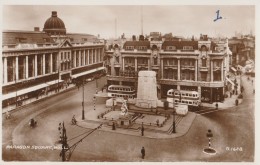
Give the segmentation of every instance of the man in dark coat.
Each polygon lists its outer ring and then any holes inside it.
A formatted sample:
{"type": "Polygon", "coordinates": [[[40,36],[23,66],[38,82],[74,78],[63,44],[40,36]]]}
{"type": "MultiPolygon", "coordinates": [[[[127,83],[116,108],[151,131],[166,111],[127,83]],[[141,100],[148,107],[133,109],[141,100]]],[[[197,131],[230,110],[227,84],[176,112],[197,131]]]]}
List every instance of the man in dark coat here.
{"type": "Polygon", "coordinates": [[[143,160],[145,156],[145,150],[143,146],[141,150],[142,158],[143,160]]]}

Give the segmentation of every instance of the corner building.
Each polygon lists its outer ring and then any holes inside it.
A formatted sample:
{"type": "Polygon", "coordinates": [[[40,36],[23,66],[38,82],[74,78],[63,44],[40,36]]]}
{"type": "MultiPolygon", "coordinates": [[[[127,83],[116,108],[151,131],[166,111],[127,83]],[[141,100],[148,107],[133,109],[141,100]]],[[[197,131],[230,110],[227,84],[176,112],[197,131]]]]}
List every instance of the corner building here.
{"type": "Polygon", "coordinates": [[[103,73],[104,69],[103,65],[104,47],[105,49],[104,43],[100,43],[97,37],[88,34],[66,33],[65,23],[57,16],[57,12],[53,10],[51,17],[45,21],[43,32],[38,27],[34,28],[34,31],[3,31],[2,60],[2,68],[3,72],[2,83],[2,107],[3,109],[13,105],[18,106],[30,103],[32,99],[37,99],[42,95],[47,95],[55,93],[61,89],[66,87],[73,82],[77,82],[84,78],[89,78],[94,76],[94,75],[103,73]]]}
{"type": "Polygon", "coordinates": [[[122,45],[116,44],[111,46],[111,49],[107,51],[107,58],[106,65],[108,73],[107,80],[108,85],[114,84],[121,85],[128,85],[137,88],[137,76],[139,71],[144,70],[151,70],[156,72],[158,96],[158,98],[166,98],[168,89],[173,89],[191,91],[198,91],[201,103],[212,103],[217,101],[222,102],[224,99],[224,94],[230,81],[227,77],[229,70],[230,59],[232,54],[230,52],[228,46],[228,40],[214,42],[209,40],[207,36],[203,35],[199,40],[167,41],[125,41],[122,45]]]}

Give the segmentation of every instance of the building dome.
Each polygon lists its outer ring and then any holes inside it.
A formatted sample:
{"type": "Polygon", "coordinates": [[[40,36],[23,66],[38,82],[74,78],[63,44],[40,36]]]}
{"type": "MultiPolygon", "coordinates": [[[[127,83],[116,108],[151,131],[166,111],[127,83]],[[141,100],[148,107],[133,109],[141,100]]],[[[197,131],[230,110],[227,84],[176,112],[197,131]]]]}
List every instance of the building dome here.
{"type": "Polygon", "coordinates": [[[52,11],[52,16],[46,20],[45,24],[44,25],[43,31],[50,35],[64,35],[66,34],[66,30],[64,22],[59,18],[57,17],[57,13],[56,11],[52,11]]]}

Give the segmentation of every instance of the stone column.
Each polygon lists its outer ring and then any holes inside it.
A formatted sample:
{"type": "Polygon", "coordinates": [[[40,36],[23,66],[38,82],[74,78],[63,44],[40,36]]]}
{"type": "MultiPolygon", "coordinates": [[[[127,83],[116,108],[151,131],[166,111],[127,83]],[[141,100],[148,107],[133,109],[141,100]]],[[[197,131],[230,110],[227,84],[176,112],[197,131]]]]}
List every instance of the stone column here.
{"type": "Polygon", "coordinates": [[[136,73],[138,69],[137,66],[138,68],[137,63],[137,57],[135,57],[135,69],[136,73]]]}
{"type": "Polygon", "coordinates": [[[223,81],[224,77],[224,72],[223,61],[222,59],[221,66],[221,81],[223,81]]]}
{"type": "Polygon", "coordinates": [[[88,59],[87,63],[89,66],[90,62],[90,49],[88,49],[87,59],[88,59]]]}
{"type": "Polygon", "coordinates": [[[28,64],[29,66],[28,61],[28,56],[26,56],[25,65],[25,79],[28,79],[29,70],[28,69],[28,64]]]}
{"type": "Polygon", "coordinates": [[[74,56],[73,57],[74,61],[73,59],[74,62],[73,67],[76,68],[77,67],[76,64],[76,50],[74,50],[74,56]]]}
{"type": "Polygon", "coordinates": [[[197,69],[198,71],[197,66],[198,62],[196,58],[195,61],[195,81],[198,81],[198,74],[197,69]]]}
{"type": "Polygon", "coordinates": [[[178,57],[178,79],[179,81],[181,76],[180,75],[180,59],[178,57]]]}
{"type": "Polygon", "coordinates": [[[93,48],[91,53],[92,59],[91,64],[95,64],[94,63],[95,54],[93,53],[95,53],[93,48]]]}
{"type": "Polygon", "coordinates": [[[86,65],[85,62],[85,58],[86,54],[84,49],[83,52],[83,58],[82,65],[85,66],[86,65]]]}
{"type": "Polygon", "coordinates": [[[125,68],[125,60],[124,59],[126,58],[122,57],[122,69],[124,72],[125,68]]]}
{"type": "Polygon", "coordinates": [[[79,50],[79,66],[82,66],[82,59],[81,61],[82,57],[82,52],[83,51],[79,50]]]}
{"type": "Polygon", "coordinates": [[[201,102],[201,86],[198,86],[198,90],[199,98],[199,102],[201,102]]]}
{"type": "Polygon", "coordinates": [[[93,49],[93,63],[96,63],[96,49],[93,49]]]}
{"type": "Polygon", "coordinates": [[[43,68],[42,66],[43,70],[42,75],[45,75],[45,54],[43,54],[42,59],[43,63],[42,61],[43,68]]]}
{"type": "Polygon", "coordinates": [[[150,58],[146,59],[148,60],[148,70],[151,70],[151,62],[150,58]]]}
{"type": "Polygon", "coordinates": [[[16,80],[19,80],[19,70],[18,59],[18,55],[16,58],[16,62],[15,67],[16,65],[15,69],[16,68],[15,72],[15,76],[16,80]]]}
{"type": "Polygon", "coordinates": [[[210,73],[211,77],[211,82],[213,82],[213,61],[211,59],[210,63],[211,61],[211,68],[210,66],[211,75],[210,73]]]}
{"type": "Polygon", "coordinates": [[[164,71],[164,68],[163,70],[164,66],[163,62],[164,62],[162,58],[161,60],[161,79],[165,78],[164,77],[164,73],[163,75],[164,71]]]}
{"type": "Polygon", "coordinates": [[[3,72],[4,75],[3,80],[3,84],[4,84],[8,82],[8,78],[7,73],[8,75],[7,67],[8,69],[7,62],[7,57],[2,58],[4,59],[3,66],[3,70],[4,74],[3,72]]]}
{"type": "Polygon", "coordinates": [[[37,77],[38,68],[37,63],[37,55],[36,53],[34,60],[35,64],[34,67],[35,75],[33,76],[37,77]]]}
{"type": "Polygon", "coordinates": [[[53,58],[52,60],[53,56],[52,58],[52,52],[50,55],[50,73],[54,72],[53,71],[53,58]]]}

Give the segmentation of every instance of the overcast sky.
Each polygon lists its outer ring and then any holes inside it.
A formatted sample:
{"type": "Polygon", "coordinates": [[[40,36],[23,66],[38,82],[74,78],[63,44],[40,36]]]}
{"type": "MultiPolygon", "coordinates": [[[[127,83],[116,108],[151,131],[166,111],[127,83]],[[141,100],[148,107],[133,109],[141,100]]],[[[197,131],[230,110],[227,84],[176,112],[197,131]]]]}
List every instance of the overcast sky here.
{"type": "MultiPolygon", "coordinates": [[[[51,15],[51,11],[57,11],[58,17],[62,19],[66,26],[67,32],[74,33],[86,33],[95,35],[100,34],[103,38],[114,37],[116,33],[115,22],[117,18],[117,36],[118,36],[125,32],[126,37],[130,37],[134,34],[138,36],[141,32],[141,6],[40,6],[29,6],[3,6],[3,23],[2,28],[5,30],[33,30],[34,27],[38,27],[42,30],[45,22],[51,15]]],[[[249,34],[251,29],[254,35],[255,33],[255,10],[254,6],[172,6],[143,6],[143,28],[144,34],[148,34],[151,32],[160,32],[163,34],[172,32],[174,35],[188,37],[194,36],[197,37],[202,33],[213,37],[220,34],[227,37],[234,36],[235,31],[249,34]],[[214,22],[217,10],[219,10],[220,16],[224,19],[220,19],[214,22]]]]}

